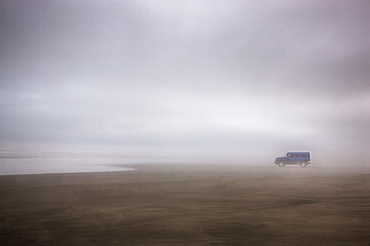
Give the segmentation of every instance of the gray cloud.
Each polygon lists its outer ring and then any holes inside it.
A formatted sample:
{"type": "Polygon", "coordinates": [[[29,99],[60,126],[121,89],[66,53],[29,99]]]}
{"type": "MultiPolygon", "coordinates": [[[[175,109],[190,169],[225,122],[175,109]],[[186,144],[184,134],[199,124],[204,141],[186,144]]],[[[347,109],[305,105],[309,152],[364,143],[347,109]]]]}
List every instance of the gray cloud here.
{"type": "Polygon", "coordinates": [[[285,1],[175,1],[62,1],[45,2],[37,1],[1,1],[0,6],[1,29],[0,46],[0,117],[0,135],[3,141],[28,142],[78,143],[131,146],[139,149],[152,148],[159,152],[186,151],[209,154],[224,152],[225,156],[240,155],[241,160],[245,154],[259,156],[264,152],[275,152],[293,149],[307,149],[332,156],[346,148],[349,156],[368,150],[370,94],[369,70],[370,50],[369,17],[370,4],[366,1],[301,1],[297,2],[285,1]]]}

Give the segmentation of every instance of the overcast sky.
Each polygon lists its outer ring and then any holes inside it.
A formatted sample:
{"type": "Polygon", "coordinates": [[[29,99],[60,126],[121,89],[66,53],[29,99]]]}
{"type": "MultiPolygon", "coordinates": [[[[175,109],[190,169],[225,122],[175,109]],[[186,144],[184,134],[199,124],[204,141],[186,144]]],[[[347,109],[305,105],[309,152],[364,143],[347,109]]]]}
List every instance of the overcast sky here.
{"type": "Polygon", "coordinates": [[[34,1],[0,0],[0,138],[2,143],[28,143],[102,145],[117,146],[128,153],[200,157],[242,161],[255,160],[270,160],[290,150],[308,150],[323,163],[333,161],[363,165],[369,164],[370,150],[370,2],[365,0],[301,1],[286,0],[274,1],[189,0],[77,1],[34,1]]]}

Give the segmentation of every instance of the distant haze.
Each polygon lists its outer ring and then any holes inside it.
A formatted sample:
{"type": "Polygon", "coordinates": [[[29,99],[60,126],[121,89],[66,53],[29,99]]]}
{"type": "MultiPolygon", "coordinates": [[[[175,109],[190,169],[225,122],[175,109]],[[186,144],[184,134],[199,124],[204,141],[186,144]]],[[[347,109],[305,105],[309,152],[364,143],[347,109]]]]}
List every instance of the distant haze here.
{"type": "Polygon", "coordinates": [[[243,163],[258,162],[273,163],[274,158],[294,150],[311,151],[316,162],[327,165],[369,166],[370,155],[370,1],[360,0],[297,1],[287,0],[278,1],[194,0],[77,1],[1,0],[0,6],[0,146],[107,146],[128,155],[171,157],[182,161],[187,159],[214,162],[234,162],[243,163]]]}

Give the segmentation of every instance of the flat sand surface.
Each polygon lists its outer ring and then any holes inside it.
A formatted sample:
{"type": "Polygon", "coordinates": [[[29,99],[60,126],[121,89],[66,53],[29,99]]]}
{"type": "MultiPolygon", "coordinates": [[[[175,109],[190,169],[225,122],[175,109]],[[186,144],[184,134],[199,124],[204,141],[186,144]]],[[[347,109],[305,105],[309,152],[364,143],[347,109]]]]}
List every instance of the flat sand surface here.
{"type": "Polygon", "coordinates": [[[259,167],[165,164],[138,164],[133,166],[137,170],[126,172],[28,175],[14,176],[0,176],[0,245],[251,245],[361,245],[368,246],[370,242],[370,172],[322,169],[311,167],[259,167]]]}

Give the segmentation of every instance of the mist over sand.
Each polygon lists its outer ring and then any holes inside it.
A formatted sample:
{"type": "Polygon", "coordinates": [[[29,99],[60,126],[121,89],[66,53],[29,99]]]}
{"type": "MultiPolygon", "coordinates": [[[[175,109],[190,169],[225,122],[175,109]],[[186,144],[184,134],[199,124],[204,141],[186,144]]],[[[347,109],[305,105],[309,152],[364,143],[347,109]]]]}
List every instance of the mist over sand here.
{"type": "MultiPolygon", "coordinates": [[[[285,152],[277,153],[266,152],[262,153],[247,149],[237,152],[228,150],[212,151],[207,153],[202,149],[197,151],[173,150],[162,152],[153,148],[147,149],[139,148],[127,148],[118,146],[85,145],[37,144],[2,144],[0,150],[0,175],[51,173],[95,172],[132,170],[124,166],[139,164],[169,164],[169,166],[181,164],[184,165],[201,165],[254,167],[275,168],[274,159],[279,156],[284,156],[285,152]]],[[[353,159],[351,163],[346,160],[340,160],[341,155],[331,158],[327,155],[320,156],[317,152],[311,152],[311,164],[307,167],[311,168],[335,172],[359,172],[360,169],[365,171],[370,168],[367,162],[360,158],[353,159]]],[[[294,166],[287,166],[287,168],[294,168],[294,166]]]]}
{"type": "Polygon", "coordinates": [[[63,147],[31,145],[13,149],[9,145],[1,151],[0,166],[0,194],[1,198],[0,244],[9,245],[203,245],[270,245],[272,241],[276,245],[360,245],[368,243],[369,237],[370,195],[370,166],[353,165],[319,164],[314,161],[305,168],[298,166],[277,167],[272,158],[265,162],[253,162],[249,159],[243,162],[215,160],[207,162],[186,158],[150,155],[140,156],[118,148],[105,148],[101,146],[80,147],[68,145],[63,147]],[[4,168],[9,168],[8,174],[4,168]]]}

